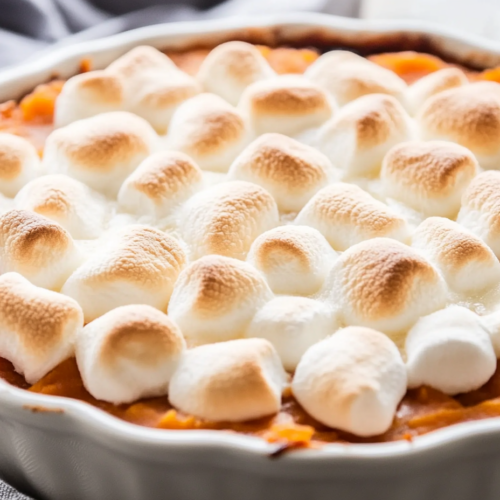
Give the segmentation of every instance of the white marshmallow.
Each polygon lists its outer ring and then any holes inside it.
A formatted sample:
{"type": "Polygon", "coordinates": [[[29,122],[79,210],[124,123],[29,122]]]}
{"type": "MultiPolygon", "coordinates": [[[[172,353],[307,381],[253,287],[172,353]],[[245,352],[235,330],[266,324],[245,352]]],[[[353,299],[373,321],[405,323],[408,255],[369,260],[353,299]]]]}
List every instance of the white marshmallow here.
{"type": "Polygon", "coordinates": [[[463,71],[458,68],[451,67],[439,70],[429,74],[417,80],[416,82],[409,86],[406,92],[406,100],[408,108],[412,114],[416,113],[428,98],[445,90],[466,85],[469,83],[467,78],[463,71]]]}
{"type": "Polygon", "coordinates": [[[43,166],[47,173],[62,173],[86,183],[90,187],[110,197],[115,197],[123,181],[156,147],[157,135],[148,123],[138,116],[125,112],[106,113],[74,122],[51,133],[47,139],[44,153],[43,166]]]}
{"type": "Polygon", "coordinates": [[[27,140],[12,134],[4,133],[0,133],[0,194],[10,197],[14,197],[23,186],[40,173],[40,160],[36,150],[32,144],[27,140]]]}
{"type": "Polygon", "coordinates": [[[310,347],[299,363],[292,382],[293,394],[308,413],[323,424],[360,436],[371,436],[381,434],[389,429],[399,403],[405,394],[407,378],[404,364],[397,348],[386,336],[374,330],[360,327],[350,327],[339,331],[331,337],[310,347]]]}
{"type": "Polygon", "coordinates": [[[310,226],[320,231],[334,249],[342,251],[359,242],[376,237],[387,237],[402,241],[409,240],[409,228],[406,220],[383,203],[377,200],[355,184],[335,183],[320,190],[307,204],[300,212],[295,220],[295,224],[310,226]]]}
{"type": "Polygon", "coordinates": [[[285,369],[289,371],[293,371],[308,348],[335,332],[339,326],[338,320],[333,310],[324,303],[304,297],[280,296],[268,302],[254,316],[245,335],[250,338],[264,338],[271,342],[279,355],[285,369]]]}
{"type": "Polygon", "coordinates": [[[104,197],[93,191],[84,184],[68,176],[55,174],[43,176],[33,180],[20,190],[15,199],[15,206],[20,209],[29,210],[44,216],[58,223],[76,239],[91,239],[98,238],[102,233],[108,211],[107,201],[104,197]]]}
{"type": "Polygon", "coordinates": [[[334,50],[324,54],[315,61],[305,72],[305,76],[328,90],[341,106],[367,94],[388,94],[404,102],[404,93],[407,87],[405,82],[393,72],[351,52],[339,50],[334,50]]]}
{"type": "Polygon", "coordinates": [[[36,287],[17,273],[7,273],[0,276],[0,356],[12,362],[16,371],[22,375],[28,383],[33,384],[74,353],[74,340],[83,326],[83,314],[77,302],[58,293],[36,287]]]}
{"type": "Polygon", "coordinates": [[[154,154],[145,159],[139,166],[124,182],[118,194],[118,201],[121,209],[140,215],[149,215],[159,218],[171,215],[174,209],[186,200],[203,186],[203,174],[197,165],[184,153],[169,151],[162,151],[154,154]]]}
{"type": "Polygon", "coordinates": [[[190,198],[184,206],[180,215],[179,228],[184,239],[189,246],[192,259],[196,259],[204,255],[217,254],[241,259],[245,259],[252,243],[260,234],[276,226],[280,220],[276,203],[270,194],[259,186],[248,182],[238,181],[220,183],[203,191],[190,198]]]}
{"type": "Polygon", "coordinates": [[[392,148],[384,157],[381,172],[381,177],[386,196],[400,201],[427,216],[435,215],[445,217],[455,218],[460,208],[461,198],[463,193],[468,185],[479,171],[479,166],[473,154],[464,147],[446,141],[433,141],[423,142],[416,141],[399,144],[392,148]]]}
{"type": "Polygon", "coordinates": [[[329,158],[333,163],[344,171],[345,177],[372,176],[379,171],[384,155],[397,143],[410,140],[413,134],[413,126],[411,119],[402,106],[395,98],[389,95],[377,94],[362,96],[343,107],[334,117],[322,126],[318,132],[313,144],[329,158]]]}
{"type": "Polygon", "coordinates": [[[246,88],[242,95],[238,106],[248,119],[253,130],[256,135],[272,132],[288,135],[297,135],[309,129],[317,127],[329,119],[335,109],[335,105],[324,89],[303,77],[296,75],[282,75],[274,78],[255,82],[246,88]]]}
{"type": "Polygon", "coordinates": [[[462,197],[462,205],[456,221],[484,240],[488,246],[492,249],[496,256],[500,258],[500,172],[494,171],[488,171],[480,174],[474,178],[465,191],[462,197]]]}
{"type": "Polygon", "coordinates": [[[126,107],[125,83],[119,76],[111,74],[105,71],[100,70],[83,73],[69,78],[64,84],[61,92],[55,101],[54,124],[56,128],[63,127],[75,121],[91,117],[103,113],[121,110],[126,107]]]}
{"type": "Polygon", "coordinates": [[[168,385],[185,349],[185,342],[181,332],[177,325],[161,312],[147,305],[130,305],[116,308],[88,324],[78,336],[76,342],[76,357],[80,373],[85,387],[95,398],[117,404],[132,402],[142,398],[164,395],[168,390],[168,385]]]}
{"type": "Polygon", "coordinates": [[[248,181],[263,186],[275,199],[281,212],[298,212],[317,191],[328,184],[340,178],[341,172],[333,166],[328,158],[315,149],[286,136],[279,134],[264,134],[251,143],[236,159],[231,166],[228,178],[248,181]]]}
{"type": "Polygon", "coordinates": [[[277,227],[261,234],[254,242],[246,259],[263,274],[274,293],[297,295],[312,295],[320,289],[329,270],[337,255],[320,232],[311,227],[303,226],[286,225],[277,227]]]}
{"type": "Polygon", "coordinates": [[[458,292],[467,293],[480,292],[500,283],[500,263],[494,253],[481,239],[458,224],[445,218],[431,217],[423,221],[414,233],[412,246],[422,251],[426,257],[439,268],[450,288],[458,292]]]}
{"type": "Polygon", "coordinates": [[[59,291],[66,279],[81,262],[82,258],[71,236],[63,227],[47,218],[30,211],[20,210],[11,210],[0,216],[0,274],[12,271],[20,274],[37,286],[59,291]]]}
{"type": "Polygon", "coordinates": [[[170,149],[181,151],[187,154],[199,165],[201,169],[219,172],[227,172],[232,162],[250,141],[250,134],[246,123],[239,111],[221,98],[213,94],[204,93],[188,100],[179,106],[172,119],[169,133],[167,137],[167,144],[170,149]]]}
{"type": "Polygon", "coordinates": [[[179,367],[170,381],[169,398],[172,405],[185,413],[211,421],[224,421],[239,422],[264,417],[278,412],[281,404],[281,394],[286,382],[286,375],[282,367],[278,356],[271,344],[263,339],[242,339],[198,347],[187,351],[183,357],[179,367]]]}
{"type": "Polygon", "coordinates": [[[61,292],[72,297],[83,307],[85,322],[89,322],[111,310],[122,305],[137,304],[147,304],[162,310],[166,308],[176,280],[186,261],[185,255],[180,244],[174,238],[163,232],[147,226],[136,225],[124,228],[106,245],[101,248],[70,276],[61,292]]]}
{"type": "Polygon", "coordinates": [[[444,281],[435,268],[413,249],[397,241],[385,238],[375,238],[355,245],[343,253],[335,262],[325,282],[322,295],[327,302],[339,310],[343,321],[348,325],[356,325],[374,328],[385,333],[398,342],[411,326],[422,316],[445,307],[447,290],[444,281]]]}
{"type": "Polygon", "coordinates": [[[232,41],[219,45],[213,49],[203,61],[198,71],[197,78],[207,92],[214,93],[225,99],[231,104],[236,105],[246,87],[256,81],[272,78],[276,75],[265,59],[254,45],[238,41],[232,41]]]}
{"type": "Polygon", "coordinates": [[[481,324],[485,327],[488,332],[497,358],[500,358],[500,309],[494,312],[485,316],[480,317],[481,324]]]}
{"type": "Polygon", "coordinates": [[[427,99],[417,114],[416,118],[419,125],[421,137],[425,140],[439,139],[455,142],[471,150],[474,154],[482,167],[486,169],[498,169],[500,161],[500,86],[497,82],[483,81],[443,91],[427,99]]]}
{"type": "Polygon", "coordinates": [[[234,339],[243,336],[255,312],[273,297],[272,293],[262,276],[250,265],[235,259],[214,255],[210,255],[191,263],[180,275],[176,283],[168,308],[168,314],[180,327],[185,337],[193,343],[198,344],[234,339]]]}
{"type": "Polygon", "coordinates": [[[481,323],[480,318],[470,310],[459,306],[451,306],[447,308],[420,319],[408,333],[406,344],[408,375],[408,383],[411,388],[426,384],[450,395],[474,390],[486,383],[496,370],[496,359],[490,336],[481,323]]]}

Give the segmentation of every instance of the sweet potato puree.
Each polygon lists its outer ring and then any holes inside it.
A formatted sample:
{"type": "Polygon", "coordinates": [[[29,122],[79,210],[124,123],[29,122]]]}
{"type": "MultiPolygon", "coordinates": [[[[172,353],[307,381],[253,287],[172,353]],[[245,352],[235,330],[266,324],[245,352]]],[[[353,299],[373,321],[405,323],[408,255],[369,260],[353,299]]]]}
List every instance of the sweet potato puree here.
{"type": "MultiPolygon", "coordinates": [[[[204,421],[177,411],[169,404],[167,397],[145,399],[132,404],[116,405],[96,400],[85,390],[74,358],[65,361],[31,387],[14,369],[11,363],[0,357],[0,377],[18,387],[37,393],[68,397],[84,401],[128,422],[159,429],[215,429],[255,435],[283,445],[283,449],[292,447],[315,446],[330,442],[380,442],[404,439],[409,440],[416,436],[456,423],[487,418],[500,415],[500,369],[498,369],[489,382],[479,390],[456,397],[450,397],[436,390],[425,387],[408,391],[400,405],[392,426],[385,434],[374,438],[364,439],[328,428],[308,416],[290,393],[284,395],[281,412],[274,416],[244,423],[217,423],[204,421]]],[[[42,156],[45,139],[52,129],[55,100],[64,84],[63,80],[55,80],[38,87],[19,102],[10,101],[0,105],[0,131],[9,132],[26,137],[34,144],[42,156]]],[[[412,52],[370,55],[372,61],[395,72],[409,83],[425,75],[450,65],[431,55],[412,52]]],[[[262,53],[278,73],[302,73],[320,55],[313,49],[272,48],[259,46],[262,53]]],[[[194,50],[181,53],[166,52],[180,68],[193,75],[209,50],[194,50]]],[[[481,73],[466,72],[471,80],[483,79],[500,81],[500,68],[485,71],[481,73]]],[[[91,69],[91,61],[85,59],[82,63],[82,72],[91,69]]]]}
{"type": "Polygon", "coordinates": [[[311,446],[316,447],[326,443],[337,442],[350,443],[383,442],[403,439],[410,440],[414,437],[456,423],[500,416],[500,369],[498,369],[488,383],[478,390],[455,397],[450,397],[436,390],[426,387],[408,391],[400,405],[391,428],[384,434],[373,438],[365,439],[328,428],[307,415],[290,393],[285,393],[281,410],[277,415],[243,423],[226,423],[205,421],[181,413],[172,408],[166,396],[141,400],[131,404],[115,405],[95,399],[85,390],[74,357],[62,363],[34,385],[30,387],[7,360],[0,358],[0,376],[13,385],[37,393],[74,398],[88,403],[126,421],[151,428],[184,430],[197,429],[211,429],[237,432],[261,437],[271,442],[275,442],[287,447],[311,446]]]}

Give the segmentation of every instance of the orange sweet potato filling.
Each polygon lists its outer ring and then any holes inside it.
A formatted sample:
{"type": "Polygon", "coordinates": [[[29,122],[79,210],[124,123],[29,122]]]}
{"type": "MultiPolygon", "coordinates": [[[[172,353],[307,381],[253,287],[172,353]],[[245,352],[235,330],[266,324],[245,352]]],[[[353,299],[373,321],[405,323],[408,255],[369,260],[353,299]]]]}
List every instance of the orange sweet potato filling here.
{"type": "Polygon", "coordinates": [[[370,438],[362,438],[340,431],[328,428],[312,418],[304,411],[289,391],[284,394],[281,411],[276,415],[242,423],[210,422],[176,411],[170,404],[166,396],[140,400],[131,404],[116,405],[93,398],[85,389],[74,358],[67,359],[34,385],[30,387],[7,360],[0,358],[0,377],[18,387],[37,393],[71,398],[83,401],[128,422],[152,428],[182,430],[207,429],[241,433],[261,437],[271,442],[293,447],[306,446],[318,447],[326,443],[338,442],[343,443],[375,443],[399,440],[411,440],[415,437],[452,424],[491,417],[500,416],[500,369],[498,369],[488,383],[478,390],[455,397],[451,397],[431,388],[423,387],[413,390],[409,390],[400,404],[391,428],[384,434],[370,438]]]}
{"type": "MultiPolygon", "coordinates": [[[[419,435],[456,423],[500,416],[500,367],[488,383],[478,390],[453,398],[431,388],[423,387],[413,390],[409,390],[400,404],[391,428],[382,435],[368,439],[355,436],[322,425],[307,414],[289,392],[284,395],[281,411],[276,415],[257,420],[241,423],[208,422],[176,411],[169,403],[167,397],[149,398],[130,404],[118,405],[96,400],[84,388],[74,357],[62,363],[34,385],[30,387],[7,360],[0,358],[0,377],[13,385],[33,392],[72,398],[83,401],[126,421],[151,428],[184,430],[203,429],[213,429],[259,436],[271,442],[282,444],[284,449],[305,446],[315,447],[325,443],[336,442],[350,443],[410,440],[419,435]]],[[[0,105],[0,131],[13,133],[28,138],[42,153],[45,140],[52,128],[55,101],[65,81],[55,80],[37,87],[19,103],[10,101],[0,105]]],[[[432,55],[411,52],[371,55],[370,60],[393,71],[410,83],[432,72],[450,65],[432,55]]],[[[302,73],[320,54],[310,49],[271,48],[264,46],[257,46],[277,73],[302,73]]],[[[194,50],[185,52],[166,52],[179,67],[190,74],[196,73],[208,50],[194,50]]],[[[486,79],[500,82],[500,67],[482,72],[466,72],[471,80],[486,79]]],[[[91,60],[85,59],[80,67],[82,72],[91,70],[91,60]]]]}

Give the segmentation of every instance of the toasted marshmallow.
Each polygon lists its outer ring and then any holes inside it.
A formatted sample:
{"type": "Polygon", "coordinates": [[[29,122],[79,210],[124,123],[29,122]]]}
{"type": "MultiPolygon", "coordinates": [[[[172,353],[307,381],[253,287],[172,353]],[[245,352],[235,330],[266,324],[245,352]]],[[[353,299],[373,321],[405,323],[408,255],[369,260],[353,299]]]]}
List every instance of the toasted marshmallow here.
{"type": "Polygon", "coordinates": [[[379,170],[384,156],[394,145],[411,139],[413,133],[411,119],[399,102],[392,96],[380,94],[375,94],[362,97],[350,103],[344,107],[329,121],[321,127],[314,141],[314,145],[343,170],[346,177],[369,176],[376,174],[379,170]]]}
{"type": "Polygon", "coordinates": [[[482,167],[486,169],[498,169],[500,161],[500,84],[493,82],[479,82],[443,91],[426,100],[417,115],[417,120],[420,127],[420,134],[424,140],[441,139],[455,142],[468,148],[474,153],[482,167]]]}
{"type": "Polygon", "coordinates": [[[237,105],[241,95],[247,86],[257,81],[277,76],[265,59],[254,45],[238,41],[232,41],[219,45],[213,49],[203,61],[198,71],[197,78],[207,92],[219,95],[233,105],[237,105]]]}
{"type": "Polygon", "coordinates": [[[402,202],[427,216],[433,215],[454,218],[460,209],[461,199],[464,190],[479,171],[479,166],[473,154],[465,148],[450,142],[438,141],[420,142],[416,141],[403,143],[395,146],[384,157],[381,173],[381,178],[384,185],[386,195],[402,202]]]}
{"type": "Polygon", "coordinates": [[[81,262],[81,256],[71,236],[63,227],[47,218],[30,211],[13,209],[3,214],[0,218],[0,274],[12,271],[20,274],[37,286],[58,291],[69,276],[81,262]]]}
{"type": "Polygon", "coordinates": [[[109,74],[108,72],[99,70],[80,74],[72,77],[66,81],[59,96],[57,97],[55,106],[54,123],[56,127],[63,127],[75,121],[91,117],[97,114],[121,110],[125,107],[125,93],[124,82],[117,75],[109,74]]]}
{"type": "Polygon", "coordinates": [[[204,170],[227,172],[232,162],[248,143],[250,139],[247,125],[239,111],[220,97],[213,94],[204,93],[188,100],[180,106],[173,116],[168,137],[168,146],[172,149],[186,153],[204,170]]]}
{"type": "Polygon", "coordinates": [[[264,417],[278,412],[280,408],[282,391],[286,382],[286,376],[277,353],[269,342],[263,339],[240,339],[231,341],[202,346],[186,351],[177,370],[170,381],[169,398],[172,405],[183,412],[210,421],[244,421],[264,417]]]}
{"type": "Polygon", "coordinates": [[[245,259],[252,243],[260,234],[276,226],[280,220],[276,203],[270,194],[261,187],[251,183],[240,181],[233,181],[219,184],[200,192],[191,198],[185,205],[181,214],[179,226],[184,239],[190,247],[191,258],[195,259],[208,254],[217,254],[241,259],[245,259]]]}
{"type": "Polygon", "coordinates": [[[355,184],[335,183],[318,192],[301,211],[295,220],[295,224],[307,225],[319,230],[325,237],[333,248],[342,251],[359,242],[379,236],[391,238],[401,241],[406,241],[409,237],[409,229],[405,219],[391,210],[383,203],[377,200],[355,184]]]}
{"type": "Polygon", "coordinates": [[[466,308],[455,305],[421,318],[409,332],[406,341],[406,345],[408,376],[408,384],[411,389],[425,384],[451,395],[474,390],[480,387],[488,381],[495,371],[496,367],[496,357],[488,331],[484,327],[476,314],[466,308]]]}
{"type": "Polygon", "coordinates": [[[481,239],[451,220],[438,217],[431,217],[421,223],[413,235],[413,247],[422,250],[425,256],[439,268],[450,288],[458,292],[467,293],[479,292],[485,289],[500,283],[500,263],[493,252],[481,239]]]}
{"type": "Polygon", "coordinates": [[[280,296],[270,301],[261,308],[254,316],[245,335],[250,338],[263,338],[271,342],[279,355],[285,369],[289,371],[293,371],[308,348],[335,332],[339,326],[336,315],[332,309],[322,302],[304,297],[286,296],[280,296]]]}
{"type": "Polygon", "coordinates": [[[27,280],[17,273],[7,273],[0,276],[0,357],[10,360],[17,372],[23,375],[28,383],[34,384],[57,365],[73,354],[75,337],[79,334],[83,325],[83,314],[80,307],[74,300],[58,293],[34,286],[27,280]]]}
{"type": "Polygon", "coordinates": [[[177,278],[186,261],[185,255],[179,243],[174,238],[163,232],[150,227],[137,225],[125,227],[106,245],[93,255],[71,275],[63,287],[62,292],[78,301],[84,311],[85,321],[89,322],[111,310],[122,305],[137,304],[146,304],[165,311],[177,278]]]}
{"type": "Polygon", "coordinates": [[[319,126],[329,119],[334,110],[335,106],[331,99],[323,88],[301,76],[293,75],[283,75],[275,78],[255,82],[244,91],[239,102],[239,107],[248,119],[255,134],[259,135],[270,132],[274,132],[289,135],[296,135],[309,129],[319,126]]]}
{"type": "Polygon", "coordinates": [[[395,97],[403,101],[407,84],[393,72],[351,52],[339,50],[335,50],[324,54],[315,61],[305,72],[305,76],[327,89],[341,106],[351,101],[368,94],[387,94],[395,97]]]}
{"type": "Polygon", "coordinates": [[[144,118],[161,134],[166,132],[174,112],[181,103],[199,93],[202,89],[195,79],[182,71],[164,54],[150,46],[141,46],[135,48],[111,64],[107,69],[107,73],[121,77],[125,87],[126,103],[126,109],[144,118]]]}
{"type": "Polygon", "coordinates": [[[263,274],[274,293],[296,295],[311,295],[317,292],[322,286],[326,275],[337,255],[320,232],[311,227],[303,226],[286,225],[277,227],[264,233],[257,238],[252,245],[247,260],[263,274]]]}
{"type": "Polygon", "coordinates": [[[39,174],[40,166],[40,160],[36,150],[32,144],[27,140],[12,134],[4,133],[0,133],[0,194],[10,197],[14,197],[23,186],[39,174]]]}
{"type": "Polygon", "coordinates": [[[404,363],[396,346],[383,334],[371,329],[360,327],[349,327],[339,331],[329,338],[310,347],[299,362],[292,383],[293,394],[308,413],[323,424],[360,436],[371,436],[380,434],[388,430],[392,422],[398,405],[406,391],[407,377],[404,363]]]}
{"type": "Polygon", "coordinates": [[[229,178],[247,181],[261,185],[274,197],[280,210],[284,212],[298,212],[317,191],[331,182],[340,178],[340,171],[333,166],[328,158],[315,149],[286,136],[279,134],[264,134],[251,143],[236,159],[229,170],[229,178]]]}
{"type": "Polygon", "coordinates": [[[488,246],[492,249],[496,256],[500,258],[500,172],[492,171],[480,173],[471,183],[465,191],[462,198],[462,206],[456,220],[465,227],[484,240],[488,246]]]}
{"type": "Polygon", "coordinates": [[[99,115],[72,123],[51,133],[47,139],[45,148],[43,164],[45,169],[48,173],[62,173],[82,181],[92,188],[110,197],[115,197],[123,181],[154,149],[157,138],[156,133],[146,121],[139,117],[127,112],[113,112],[99,115]]]}
{"type": "Polygon", "coordinates": [[[192,159],[183,153],[171,151],[163,151],[152,155],[142,162],[136,170],[125,180],[118,194],[118,201],[121,208],[130,212],[141,215],[149,215],[157,217],[164,217],[170,215],[174,209],[201,188],[203,183],[203,176],[202,172],[192,159]]]}
{"type": "Polygon", "coordinates": [[[446,303],[446,287],[443,279],[431,264],[413,249],[399,242],[385,238],[376,238],[355,245],[342,254],[335,262],[324,284],[324,296],[331,304],[339,309],[344,321],[349,325],[357,325],[371,327],[386,333],[397,342],[416,321],[419,317],[433,312],[444,307],[446,303]]]}
{"type": "Polygon", "coordinates": [[[234,339],[243,336],[255,312],[273,297],[272,293],[262,276],[249,264],[227,257],[210,255],[191,263],[180,275],[175,286],[168,308],[168,314],[180,327],[185,337],[192,342],[197,344],[234,339]]]}
{"type": "Polygon", "coordinates": [[[35,179],[26,185],[17,195],[15,199],[15,204],[18,209],[30,210],[46,217],[58,223],[76,239],[93,239],[99,237],[102,233],[107,212],[107,203],[105,198],[93,191],[84,184],[67,176],[54,174],[43,176],[35,179]]]}
{"type": "Polygon", "coordinates": [[[415,114],[427,99],[438,93],[449,89],[463,86],[469,83],[467,78],[463,71],[458,68],[451,67],[436,71],[419,79],[409,87],[406,92],[406,103],[411,113],[415,114]]]}
{"type": "Polygon", "coordinates": [[[185,342],[179,327],[163,313],[148,305],[130,305],[116,308],[88,324],[78,336],[76,342],[76,358],[85,388],[97,399],[111,402],[115,404],[130,403],[141,398],[165,395],[168,391],[168,385],[185,349],[185,342]]]}

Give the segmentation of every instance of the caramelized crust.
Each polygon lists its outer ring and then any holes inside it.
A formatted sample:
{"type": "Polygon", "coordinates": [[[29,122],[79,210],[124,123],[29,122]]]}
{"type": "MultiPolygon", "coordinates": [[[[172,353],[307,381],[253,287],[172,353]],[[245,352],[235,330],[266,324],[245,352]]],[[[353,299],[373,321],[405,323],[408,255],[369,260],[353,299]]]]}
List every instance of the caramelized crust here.
{"type": "Polygon", "coordinates": [[[70,235],[58,224],[33,212],[24,210],[11,210],[0,217],[0,245],[10,261],[15,261],[17,270],[21,271],[36,271],[45,265],[48,260],[52,260],[54,254],[64,251],[73,245],[70,235]]]}
{"type": "Polygon", "coordinates": [[[15,333],[22,347],[34,357],[43,357],[58,347],[63,338],[64,332],[69,322],[83,322],[81,310],[76,302],[68,297],[35,287],[19,275],[15,273],[7,273],[0,277],[0,329],[15,333]]]}
{"type": "Polygon", "coordinates": [[[180,286],[189,287],[197,292],[193,300],[193,311],[200,316],[212,317],[214,313],[222,315],[230,312],[239,304],[244,304],[250,295],[267,293],[267,288],[264,281],[257,271],[245,264],[233,259],[228,259],[221,256],[212,255],[196,261],[184,272],[180,286]]]}
{"type": "Polygon", "coordinates": [[[436,270],[424,258],[407,246],[393,240],[378,238],[358,244],[343,256],[343,264],[344,274],[342,283],[349,302],[356,313],[371,321],[374,321],[399,314],[406,308],[411,301],[411,296],[415,287],[425,283],[430,284],[439,282],[436,270]]]}
{"type": "Polygon", "coordinates": [[[122,104],[124,97],[124,90],[122,82],[117,76],[101,71],[93,71],[79,75],[77,78],[78,85],[86,97],[91,99],[95,104],[114,105],[118,106],[122,104]]]}

